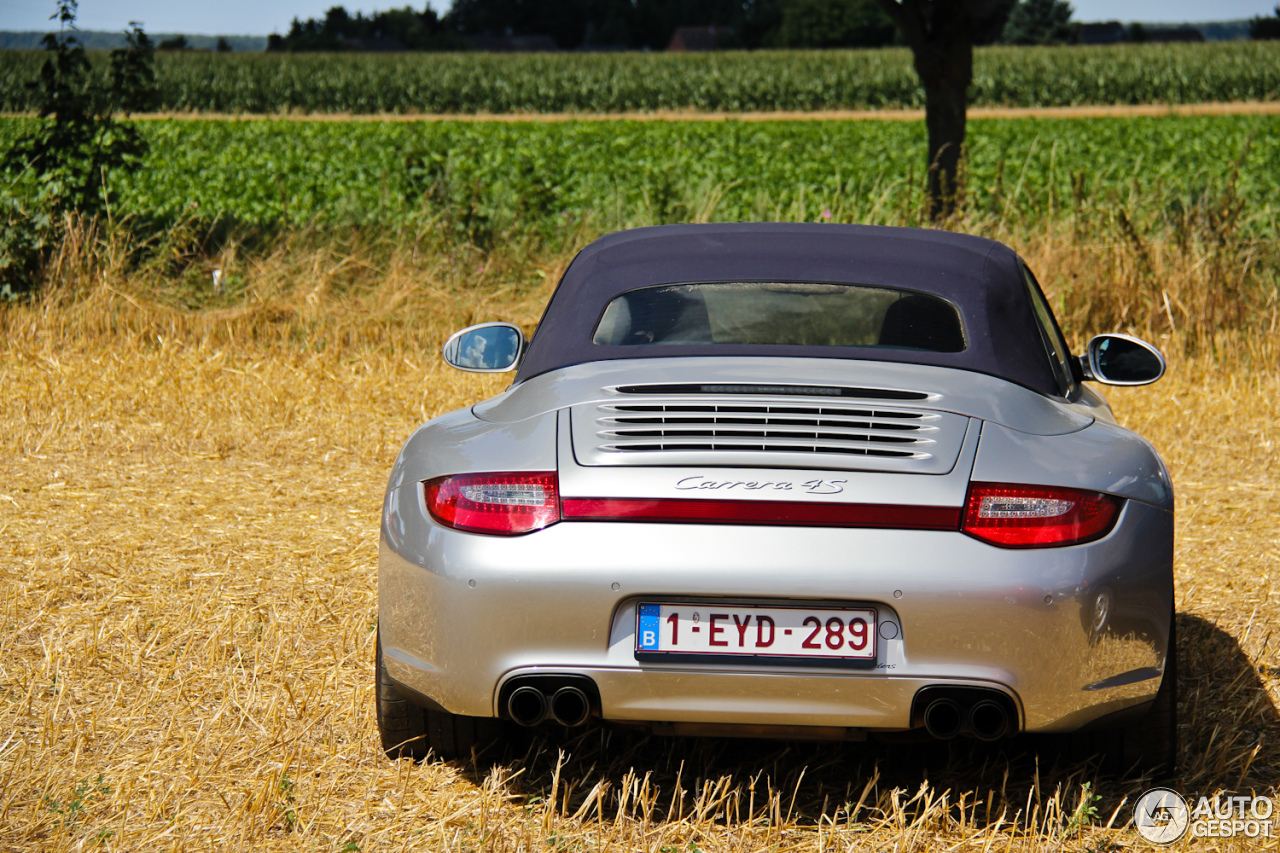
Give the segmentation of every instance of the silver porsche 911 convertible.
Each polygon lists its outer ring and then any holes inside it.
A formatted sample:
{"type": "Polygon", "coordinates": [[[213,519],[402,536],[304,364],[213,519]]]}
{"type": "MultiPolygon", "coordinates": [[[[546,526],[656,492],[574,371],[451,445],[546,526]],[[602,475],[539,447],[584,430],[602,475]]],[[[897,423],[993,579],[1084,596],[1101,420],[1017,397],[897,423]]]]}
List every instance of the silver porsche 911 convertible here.
{"type": "Polygon", "coordinates": [[[933,230],[805,224],[714,224],[646,228],[607,235],[584,249],[567,269],[531,341],[513,324],[488,323],[462,330],[444,345],[445,360],[464,371],[517,371],[511,388],[494,398],[435,418],[412,433],[393,467],[381,516],[376,704],[382,744],[390,755],[465,757],[523,726],[631,725],[661,734],[855,740],[909,732],[915,737],[1001,739],[1025,732],[1068,734],[1123,765],[1172,769],[1177,749],[1172,486],[1153,446],[1118,424],[1106,402],[1087,384],[1140,385],[1160,378],[1165,362],[1156,348],[1123,334],[1100,335],[1074,357],[1033,274],[1013,250],[991,240],[933,230]]]}

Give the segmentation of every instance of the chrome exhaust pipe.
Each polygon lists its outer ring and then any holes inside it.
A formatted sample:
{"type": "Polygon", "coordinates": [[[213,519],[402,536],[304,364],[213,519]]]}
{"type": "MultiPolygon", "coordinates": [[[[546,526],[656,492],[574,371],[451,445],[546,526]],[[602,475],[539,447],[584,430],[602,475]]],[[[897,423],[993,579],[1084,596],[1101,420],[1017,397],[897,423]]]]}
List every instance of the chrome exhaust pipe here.
{"type": "Polygon", "coordinates": [[[569,727],[577,727],[586,722],[590,715],[591,707],[590,701],[585,693],[576,686],[564,686],[555,692],[551,699],[550,710],[552,717],[560,724],[569,727]]]}
{"type": "Polygon", "coordinates": [[[987,741],[997,740],[1007,735],[1010,721],[1005,707],[1001,703],[988,699],[980,701],[974,705],[970,712],[969,719],[969,727],[974,736],[980,740],[987,741]]]}
{"type": "Polygon", "coordinates": [[[539,724],[546,716],[548,708],[547,699],[541,691],[534,687],[525,685],[517,688],[508,696],[507,709],[508,713],[513,721],[522,726],[529,727],[539,724]]]}
{"type": "Polygon", "coordinates": [[[948,740],[959,734],[964,721],[964,717],[960,707],[955,701],[945,698],[935,700],[928,705],[924,713],[924,721],[926,729],[930,735],[940,740],[948,740]]]}

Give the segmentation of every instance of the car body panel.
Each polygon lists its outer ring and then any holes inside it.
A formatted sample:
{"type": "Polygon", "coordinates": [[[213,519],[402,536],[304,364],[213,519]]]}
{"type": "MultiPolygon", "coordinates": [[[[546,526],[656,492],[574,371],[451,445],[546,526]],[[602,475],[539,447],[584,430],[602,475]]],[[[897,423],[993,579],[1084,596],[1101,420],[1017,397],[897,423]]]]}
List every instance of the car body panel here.
{"type": "Polygon", "coordinates": [[[1137,435],[1114,424],[1100,422],[1071,435],[1049,437],[1028,435],[996,424],[986,424],[972,479],[983,482],[1028,483],[1092,490],[1147,502],[1172,512],[1174,496],[1171,479],[1163,462],[1150,444],[1137,435]]]}
{"type": "Polygon", "coordinates": [[[1084,428],[1106,410],[1101,398],[1091,394],[1076,401],[1049,398],[1028,389],[988,375],[950,368],[865,361],[852,364],[834,359],[765,357],[723,358],[703,357],[649,359],[642,358],[575,365],[531,378],[472,408],[477,418],[497,423],[520,421],[555,409],[616,401],[619,395],[609,389],[630,384],[687,382],[788,384],[803,379],[802,384],[919,391],[928,395],[927,400],[908,404],[980,418],[1033,434],[1062,434],[1084,428]]]}
{"type": "MultiPolygon", "coordinates": [[[[846,695],[886,696],[878,718],[858,710],[856,726],[905,728],[909,708],[889,701],[902,687],[888,681],[988,683],[1006,689],[1026,708],[1025,728],[1034,731],[1068,730],[1114,710],[1151,699],[1159,683],[1172,601],[1170,553],[1151,549],[1149,541],[1171,540],[1172,514],[1142,502],[1129,502],[1111,535],[1087,545],[1038,551],[1035,555],[993,547],[958,532],[581,522],[563,522],[524,537],[495,537],[444,529],[429,517],[413,484],[404,498],[389,504],[383,530],[402,528],[414,550],[382,548],[378,612],[391,677],[459,714],[492,716],[502,679],[527,671],[615,672],[607,683],[597,680],[604,708],[626,708],[633,717],[641,696],[667,695],[640,676],[647,672],[716,672],[725,683],[756,682],[764,672],[780,677],[771,682],[783,697],[810,677],[857,682],[846,695]],[[897,639],[884,642],[871,672],[817,667],[639,664],[634,657],[635,603],[641,600],[873,604],[902,627],[897,639]],[[1105,586],[1127,621],[1098,636],[1090,632],[1092,592],[1105,586]],[[1121,684],[1133,672],[1147,677],[1121,684]]],[[[772,711],[753,718],[730,709],[738,700],[677,693],[663,721],[734,720],[777,723],[772,711]]],[[[812,716],[792,710],[791,724],[834,725],[828,704],[812,716]]]]}

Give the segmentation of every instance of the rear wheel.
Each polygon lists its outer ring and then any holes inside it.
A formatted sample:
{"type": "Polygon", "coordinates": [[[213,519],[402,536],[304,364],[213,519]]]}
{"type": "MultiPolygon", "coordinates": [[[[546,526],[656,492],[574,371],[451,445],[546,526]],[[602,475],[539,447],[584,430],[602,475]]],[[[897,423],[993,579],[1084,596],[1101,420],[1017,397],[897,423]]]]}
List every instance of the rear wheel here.
{"type": "Polygon", "coordinates": [[[1162,680],[1154,702],[1140,719],[1116,728],[1082,732],[1071,735],[1069,750],[1074,760],[1096,756],[1101,758],[1103,772],[1117,775],[1136,774],[1163,780],[1172,779],[1176,773],[1179,755],[1179,742],[1177,716],[1178,674],[1178,659],[1176,613],[1171,616],[1168,646],[1162,680]]]}
{"type": "Polygon", "coordinates": [[[409,757],[422,761],[430,751],[440,760],[467,759],[501,740],[502,725],[500,720],[452,714],[444,711],[423,709],[402,696],[388,675],[383,659],[382,647],[379,634],[376,651],[376,701],[377,721],[383,750],[391,758],[409,757]]]}
{"type": "Polygon", "coordinates": [[[1143,719],[1122,729],[1123,743],[1123,762],[1126,770],[1132,768],[1164,778],[1171,778],[1176,774],[1179,755],[1179,744],[1177,710],[1178,688],[1178,657],[1176,612],[1170,618],[1169,640],[1162,681],[1155,700],[1143,719]]]}

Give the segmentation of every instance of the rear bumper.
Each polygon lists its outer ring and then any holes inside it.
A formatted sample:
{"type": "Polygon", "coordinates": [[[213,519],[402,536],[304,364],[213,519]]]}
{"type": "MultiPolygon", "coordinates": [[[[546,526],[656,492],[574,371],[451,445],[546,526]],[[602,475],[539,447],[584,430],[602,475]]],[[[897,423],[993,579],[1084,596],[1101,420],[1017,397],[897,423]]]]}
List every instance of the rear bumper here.
{"type": "Polygon", "coordinates": [[[996,548],[955,532],[567,522],[525,536],[496,538],[440,528],[424,513],[413,483],[388,501],[379,567],[379,618],[386,665],[392,678],[454,713],[497,717],[500,687],[516,675],[551,672],[587,675],[597,684],[603,718],[629,722],[809,726],[891,729],[910,728],[912,699],[920,688],[932,685],[970,685],[997,689],[1013,698],[1023,731],[1069,731],[1154,698],[1163,669],[1172,603],[1172,514],[1131,500],[1110,536],[1087,545],[1020,552],[996,548]],[[897,632],[881,639],[875,668],[854,670],[806,666],[640,663],[634,657],[637,602],[660,600],[759,604],[874,605],[897,632]],[[1098,595],[1106,595],[1106,622],[1096,625],[1098,595]],[[396,548],[386,533],[389,520],[394,524],[396,548]]]}

